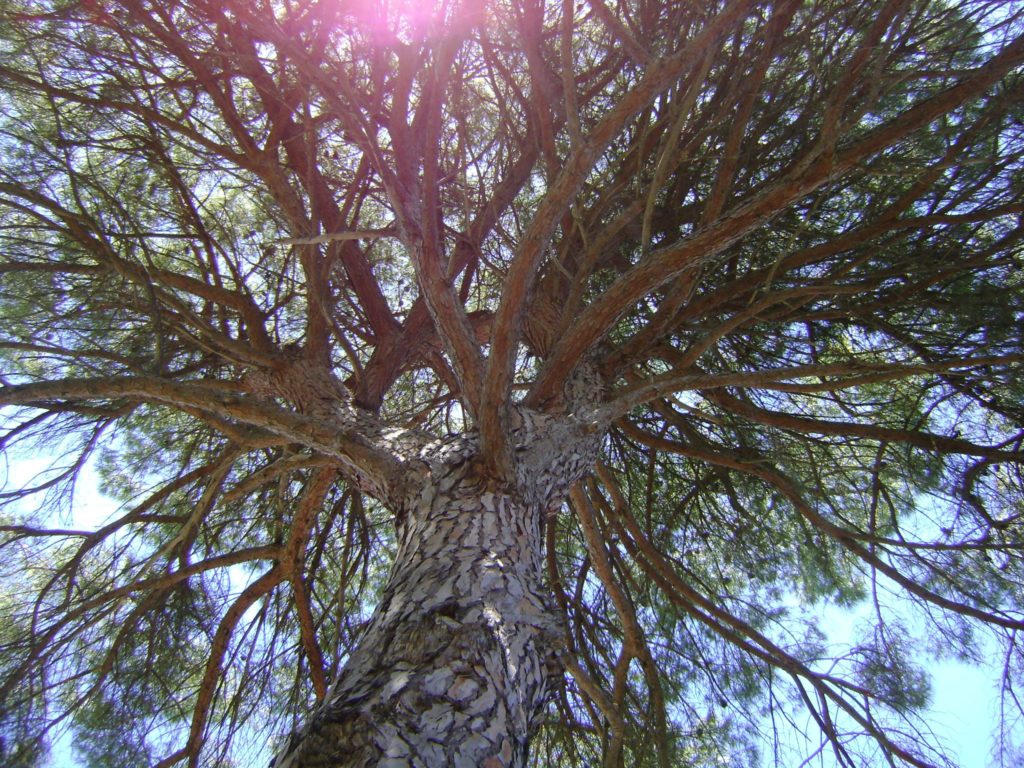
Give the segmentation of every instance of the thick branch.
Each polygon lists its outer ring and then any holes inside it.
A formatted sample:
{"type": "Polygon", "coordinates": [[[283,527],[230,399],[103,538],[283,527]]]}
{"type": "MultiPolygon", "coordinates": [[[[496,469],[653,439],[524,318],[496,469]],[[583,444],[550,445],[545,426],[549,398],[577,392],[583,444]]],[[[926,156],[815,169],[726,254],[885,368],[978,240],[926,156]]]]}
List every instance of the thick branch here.
{"type": "Polygon", "coordinates": [[[326,423],[319,419],[292,412],[268,402],[225,392],[202,383],[185,383],[150,377],[99,379],[70,379],[4,387],[0,388],[0,403],[45,409],[51,401],[129,398],[176,407],[192,408],[235,419],[279,436],[285,442],[297,442],[326,455],[339,459],[360,485],[385,498],[401,481],[403,470],[401,462],[384,448],[372,444],[363,435],[356,415],[347,415],[346,409],[339,404],[336,424],[326,423]]]}

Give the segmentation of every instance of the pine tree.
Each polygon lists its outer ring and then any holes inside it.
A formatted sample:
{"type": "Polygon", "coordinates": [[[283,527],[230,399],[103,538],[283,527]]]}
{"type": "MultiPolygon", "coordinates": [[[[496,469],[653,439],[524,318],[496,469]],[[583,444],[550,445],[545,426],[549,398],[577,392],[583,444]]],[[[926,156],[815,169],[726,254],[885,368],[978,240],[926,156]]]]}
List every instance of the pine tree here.
{"type": "Polygon", "coordinates": [[[1023,6],[986,0],[725,0],[705,3],[647,0],[274,0],[0,0],[0,444],[17,469],[28,455],[51,463],[34,478],[9,477],[0,527],[0,762],[35,766],[56,734],[70,727],[79,756],[93,766],[359,766],[794,765],[819,749],[837,766],[941,764],[946,759],[924,716],[929,686],[922,653],[977,659],[992,642],[1001,646],[1006,740],[1021,709],[1024,549],[1023,6]],[[81,472],[95,472],[120,509],[100,525],[77,529],[67,516],[81,472]],[[868,606],[864,626],[841,648],[828,641],[825,606],[868,606]]]}

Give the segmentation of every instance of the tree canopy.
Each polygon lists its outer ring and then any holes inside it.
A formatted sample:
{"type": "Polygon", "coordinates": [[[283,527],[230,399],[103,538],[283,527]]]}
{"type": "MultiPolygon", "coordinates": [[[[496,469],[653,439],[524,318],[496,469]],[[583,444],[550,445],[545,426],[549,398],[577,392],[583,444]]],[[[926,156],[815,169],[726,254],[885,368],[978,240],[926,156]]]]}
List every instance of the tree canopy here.
{"type": "Polygon", "coordinates": [[[1016,765],[1011,729],[1021,716],[1024,609],[1024,5],[990,0],[662,0],[0,0],[0,446],[12,456],[46,455],[51,467],[33,478],[8,477],[0,526],[0,763],[36,765],[54,734],[71,727],[79,753],[93,766],[241,765],[268,756],[324,696],[369,619],[395,554],[396,509],[379,479],[402,471],[402,441],[478,439],[481,474],[505,483],[517,465],[517,413],[562,414],[587,398],[601,442],[599,461],[546,516],[546,583],[564,626],[561,681],[530,751],[535,765],[796,765],[812,754],[829,766],[950,764],[922,712],[929,698],[922,654],[976,660],[995,643],[1004,661],[998,759],[1016,765]],[[120,511],[92,529],[70,527],[76,477],[93,467],[120,511]],[[868,606],[854,636],[836,645],[822,622],[822,605],[868,606]],[[324,391],[348,414],[341,430],[324,417],[324,391]]]}

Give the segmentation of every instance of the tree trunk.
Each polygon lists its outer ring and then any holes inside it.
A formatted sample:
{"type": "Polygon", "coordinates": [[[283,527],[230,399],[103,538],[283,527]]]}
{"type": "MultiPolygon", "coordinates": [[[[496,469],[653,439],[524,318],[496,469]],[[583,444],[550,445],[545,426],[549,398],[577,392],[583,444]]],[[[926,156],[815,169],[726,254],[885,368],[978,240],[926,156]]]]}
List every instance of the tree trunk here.
{"type": "Polygon", "coordinates": [[[530,734],[547,701],[549,668],[558,635],[542,581],[542,504],[488,488],[472,474],[469,461],[435,471],[421,491],[405,505],[398,518],[398,551],[384,595],[358,646],[317,712],[275,763],[280,768],[334,766],[501,767],[526,765],[530,734]]]}

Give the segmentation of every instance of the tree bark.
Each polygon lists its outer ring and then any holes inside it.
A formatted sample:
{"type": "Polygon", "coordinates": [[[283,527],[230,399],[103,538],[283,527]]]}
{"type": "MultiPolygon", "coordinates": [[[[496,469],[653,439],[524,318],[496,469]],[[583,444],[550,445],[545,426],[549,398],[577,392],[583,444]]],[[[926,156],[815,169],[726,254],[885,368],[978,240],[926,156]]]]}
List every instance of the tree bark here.
{"type": "Polygon", "coordinates": [[[274,764],[278,768],[337,766],[420,766],[525,766],[530,734],[547,701],[550,672],[559,633],[542,584],[544,506],[515,492],[494,490],[473,474],[473,461],[434,468],[428,481],[399,514],[397,555],[381,601],[358,646],[317,712],[274,764]]]}

